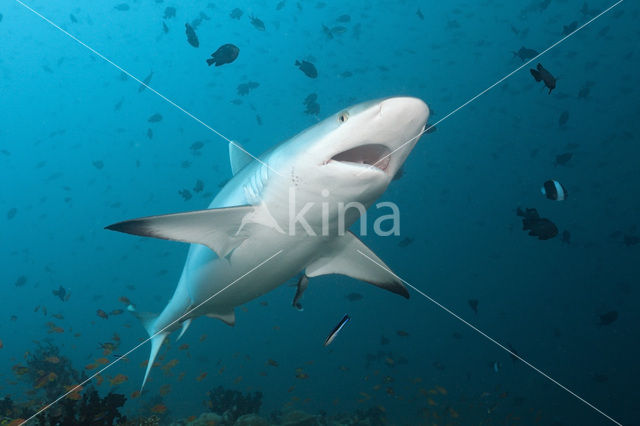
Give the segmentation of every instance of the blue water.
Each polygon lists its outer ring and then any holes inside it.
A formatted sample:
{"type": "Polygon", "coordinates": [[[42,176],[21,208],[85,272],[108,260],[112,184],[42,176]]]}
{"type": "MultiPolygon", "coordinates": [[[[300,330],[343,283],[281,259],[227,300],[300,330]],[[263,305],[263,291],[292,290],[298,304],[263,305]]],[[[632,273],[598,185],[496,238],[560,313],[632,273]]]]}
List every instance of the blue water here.
{"type": "MultiPolygon", "coordinates": [[[[400,237],[364,236],[365,241],[398,275],[618,421],[624,424],[640,424],[638,274],[640,202],[639,124],[640,6],[626,1],[436,126],[437,132],[423,136],[405,164],[403,177],[393,182],[381,200],[394,201],[402,209],[400,237]],[[559,236],[542,242],[523,231],[516,207],[532,207],[572,236],[568,245],[559,236]],[[547,179],[559,179],[571,194],[565,202],[553,202],[538,190],[547,179]],[[527,71],[539,61],[558,78],[551,94],[527,71]],[[600,326],[600,314],[617,310],[616,321],[600,326]],[[557,154],[573,153],[566,165],[554,164],[557,154]],[[477,315],[469,306],[469,299],[479,300],[477,315]],[[565,110],[570,115],[565,125],[557,121],[565,110]],[[588,96],[577,96],[583,87],[589,87],[588,96]]],[[[15,1],[0,2],[0,197],[2,301],[0,395],[38,407],[51,399],[13,369],[49,339],[79,372],[104,354],[98,344],[121,338],[116,353],[124,353],[148,336],[140,324],[126,312],[103,319],[95,312],[126,308],[118,299],[124,295],[143,311],[161,311],[175,288],[187,251],[185,244],[129,236],[103,230],[104,226],[129,218],[205,208],[230,174],[226,142],[148,89],[140,92],[138,83],[15,1]],[[61,284],[71,295],[66,302],[51,294],[61,284]],[[192,190],[198,178],[205,183],[201,193],[192,190]],[[189,189],[193,197],[186,201],[178,191],[189,189]],[[160,122],[147,121],[155,113],[163,115],[160,122]]],[[[286,1],[279,11],[276,2],[126,1],[130,10],[118,10],[118,2],[30,1],[27,5],[140,80],[153,73],[149,86],[256,155],[351,104],[386,96],[407,95],[421,98],[431,106],[433,124],[523,63],[511,53],[524,46],[540,52],[562,38],[563,25],[584,23],[612,2],[590,0],[585,15],[582,0],[451,2],[401,1],[286,1]],[[235,63],[209,68],[204,60],[223,43],[235,43],[241,51],[235,63]],[[188,45],[184,25],[203,13],[207,16],[196,29],[201,47],[188,45]],[[302,59],[315,63],[319,76],[312,80],[293,65],[302,59]],[[304,98],[316,92],[320,115],[304,114],[304,98]],[[238,84],[259,82],[246,96],[237,94],[238,84]],[[250,25],[249,14],[263,20],[265,32],[250,25]],[[176,6],[176,17],[163,19],[166,6],[176,6]],[[228,16],[236,6],[244,12],[238,21],[228,16]],[[322,27],[344,26],[328,38],[322,27]],[[346,13],[350,22],[335,21],[346,13]]],[[[141,385],[148,344],[104,372],[98,391],[124,393],[128,399],[121,411],[130,417],[147,416],[155,404],[166,404],[162,424],[206,412],[207,391],[217,387],[265,393],[260,415],[293,409],[331,414],[383,406],[388,424],[613,424],[604,417],[413,290],[409,300],[342,276],[314,277],[305,295],[302,314],[290,306],[295,289],[287,284],[238,310],[235,328],[208,318],[197,319],[183,338],[160,351],[159,366],[178,360],[172,369],[155,368],[141,397],[129,397],[141,385]],[[328,349],[321,346],[328,333],[345,312],[353,319],[328,349]],[[123,373],[129,380],[111,387],[109,380],[123,373]],[[349,293],[360,293],[361,300],[349,301],[349,293]]]]}

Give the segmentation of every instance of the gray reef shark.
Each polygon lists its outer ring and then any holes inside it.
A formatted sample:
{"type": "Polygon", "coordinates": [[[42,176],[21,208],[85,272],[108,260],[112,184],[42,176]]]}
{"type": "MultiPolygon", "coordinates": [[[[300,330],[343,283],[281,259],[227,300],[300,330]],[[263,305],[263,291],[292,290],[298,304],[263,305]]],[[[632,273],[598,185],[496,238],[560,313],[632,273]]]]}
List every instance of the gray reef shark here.
{"type": "Polygon", "coordinates": [[[195,317],[202,316],[217,318],[230,325],[235,323],[234,308],[262,295],[302,273],[294,301],[296,307],[309,278],[329,274],[340,274],[364,281],[408,298],[408,290],[385,264],[348,229],[383,193],[406,159],[424,130],[429,114],[428,106],[420,98],[394,97],[358,104],[329,117],[254,159],[236,145],[230,143],[229,148],[233,176],[205,210],[141,218],[109,225],[107,229],[138,235],[191,243],[183,270],[173,296],[159,315],[137,313],[150,337],[151,351],[142,385],[144,386],[159,349],[170,332],[182,328],[179,339],[195,317]]]}

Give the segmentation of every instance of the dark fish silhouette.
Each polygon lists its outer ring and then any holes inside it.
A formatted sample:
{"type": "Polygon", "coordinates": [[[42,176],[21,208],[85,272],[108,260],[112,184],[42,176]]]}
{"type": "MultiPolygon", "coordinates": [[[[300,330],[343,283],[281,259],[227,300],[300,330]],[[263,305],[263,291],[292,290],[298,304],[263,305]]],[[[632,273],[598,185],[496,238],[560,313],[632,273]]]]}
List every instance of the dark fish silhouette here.
{"type": "Polygon", "coordinates": [[[54,295],[60,298],[61,301],[65,301],[66,291],[65,287],[59,286],[59,289],[55,290],[52,290],[53,295],[54,295]]]}
{"type": "Polygon", "coordinates": [[[411,244],[414,240],[414,239],[410,237],[406,237],[398,243],[398,246],[401,247],[406,247],[411,244]]]}
{"type": "Polygon", "coordinates": [[[158,122],[162,121],[163,118],[161,114],[157,113],[155,113],[148,118],[148,122],[153,123],[158,123],[158,122]]]}
{"type": "Polygon", "coordinates": [[[568,35],[577,29],[578,23],[577,21],[574,21],[569,24],[570,25],[563,26],[562,36],[563,35],[568,35]]]}
{"type": "Polygon", "coordinates": [[[239,52],[239,48],[232,44],[225,44],[220,47],[212,54],[211,53],[211,58],[207,59],[207,63],[210,67],[214,63],[216,67],[226,64],[232,63],[238,56],[239,52]]]}
{"type": "Polygon", "coordinates": [[[315,79],[318,75],[317,69],[316,68],[311,62],[305,61],[306,60],[300,61],[296,60],[295,65],[296,66],[306,75],[310,78],[315,79]]]}
{"type": "Polygon", "coordinates": [[[416,14],[421,20],[424,20],[424,16],[421,10],[419,9],[417,9],[416,14]]]}
{"type": "Polygon", "coordinates": [[[559,118],[558,123],[560,127],[564,126],[568,121],[569,117],[569,115],[568,111],[563,111],[565,112],[562,112],[559,118]]]}
{"type": "Polygon", "coordinates": [[[613,310],[600,315],[599,314],[600,321],[599,325],[609,325],[618,319],[618,312],[614,310],[613,310]]]}
{"type": "Polygon", "coordinates": [[[634,235],[624,234],[623,239],[623,241],[624,245],[628,247],[640,243],[640,237],[634,235]]]}
{"type": "Polygon", "coordinates": [[[149,75],[147,75],[138,89],[139,92],[142,92],[150,82],[152,78],[153,74],[153,71],[151,71],[149,75]]]}
{"type": "Polygon", "coordinates": [[[538,62],[536,69],[530,69],[530,72],[536,81],[536,82],[543,81],[546,87],[549,88],[549,95],[556,86],[556,78],[538,62]]]}
{"type": "Polygon", "coordinates": [[[536,50],[527,48],[523,46],[516,52],[513,52],[513,55],[518,57],[524,62],[529,59],[536,57],[539,53],[536,50]]]}
{"type": "Polygon", "coordinates": [[[194,29],[189,23],[186,23],[185,26],[186,30],[187,40],[189,44],[196,48],[199,47],[199,41],[194,29]]]}
{"type": "Polygon", "coordinates": [[[257,30],[261,31],[265,31],[265,25],[262,20],[252,15],[250,17],[250,22],[257,30]]]}
{"type": "Polygon", "coordinates": [[[523,230],[529,230],[528,235],[537,237],[541,240],[547,240],[553,238],[558,234],[558,230],[555,224],[548,219],[540,217],[536,209],[534,208],[528,208],[524,211],[518,207],[517,211],[517,215],[523,217],[523,230]]]}
{"type": "Polygon", "coordinates": [[[318,115],[320,111],[320,106],[317,102],[318,97],[316,93],[311,93],[305,98],[304,102],[303,102],[306,107],[305,112],[305,114],[314,115],[318,115]]]}
{"type": "Polygon", "coordinates": [[[233,19],[239,20],[242,16],[243,15],[243,11],[241,9],[237,8],[234,8],[230,14],[230,17],[233,19]]]}
{"type": "Polygon", "coordinates": [[[176,11],[175,7],[174,7],[169,6],[165,8],[163,17],[164,19],[168,19],[172,18],[176,16],[176,11]]]}
{"type": "Polygon", "coordinates": [[[163,24],[163,31],[166,35],[169,31],[169,28],[163,20],[162,26],[163,24]]]}
{"type": "Polygon", "coordinates": [[[478,312],[478,308],[479,300],[477,299],[469,299],[468,302],[469,305],[476,315],[478,312]]]}
{"type": "Polygon", "coordinates": [[[556,156],[555,163],[553,164],[558,165],[566,165],[570,159],[571,159],[573,154],[571,153],[564,153],[556,156]]]}
{"type": "Polygon", "coordinates": [[[354,302],[363,299],[363,295],[362,294],[353,292],[353,293],[348,294],[346,297],[350,302],[354,302]]]}

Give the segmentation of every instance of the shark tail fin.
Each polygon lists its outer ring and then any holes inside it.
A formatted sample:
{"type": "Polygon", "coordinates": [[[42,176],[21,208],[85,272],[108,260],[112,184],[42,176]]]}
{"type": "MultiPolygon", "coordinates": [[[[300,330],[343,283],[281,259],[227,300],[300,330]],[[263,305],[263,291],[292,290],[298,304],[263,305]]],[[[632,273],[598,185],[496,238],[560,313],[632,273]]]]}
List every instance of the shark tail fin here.
{"type": "Polygon", "coordinates": [[[151,345],[151,349],[149,358],[143,381],[140,390],[142,391],[147,380],[151,369],[154,363],[160,348],[166,337],[168,336],[169,332],[165,331],[159,332],[154,332],[154,325],[158,315],[151,313],[140,313],[133,311],[133,314],[140,320],[150,337],[151,345]]]}

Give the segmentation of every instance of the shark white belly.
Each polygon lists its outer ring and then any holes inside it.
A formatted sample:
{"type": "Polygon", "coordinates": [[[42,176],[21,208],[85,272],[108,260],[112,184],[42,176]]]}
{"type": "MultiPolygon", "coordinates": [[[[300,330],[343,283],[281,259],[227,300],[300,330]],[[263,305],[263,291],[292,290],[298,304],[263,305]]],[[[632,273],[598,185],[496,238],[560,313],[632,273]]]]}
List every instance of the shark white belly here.
{"type": "Polygon", "coordinates": [[[152,347],[143,386],[159,349],[168,334],[182,326],[181,336],[195,317],[206,316],[217,318],[231,325],[235,323],[234,308],[269,292],[288,280],[303,273],[305,279],[300,281],[296,301],[304,290],[307,278],[327,274],[341,274],[365,281],[408,298],[407,290],[394,274],[380,266],[385,264],[354,235],[346,230],[359,218],[361,210],[343,208],[349,202],[368,207],[381,195],[404,162],[424,129],[429,112],[425,103],[415,98],[390,98],[356,105],[332,116],[263,154],[257,162],[230,144],[231,165],[234,176],[213,200],[207,210],[149,217],[117,223],[106,228],[128,233],[192,243],[177,287],[170,301],[159,315],[138,314],[151,338],[152,347]]]}

